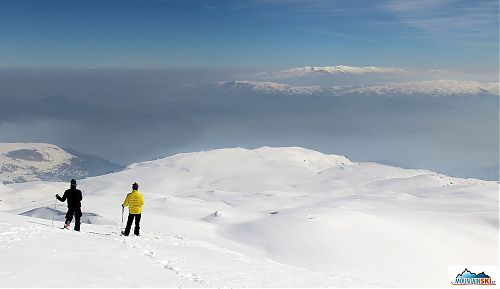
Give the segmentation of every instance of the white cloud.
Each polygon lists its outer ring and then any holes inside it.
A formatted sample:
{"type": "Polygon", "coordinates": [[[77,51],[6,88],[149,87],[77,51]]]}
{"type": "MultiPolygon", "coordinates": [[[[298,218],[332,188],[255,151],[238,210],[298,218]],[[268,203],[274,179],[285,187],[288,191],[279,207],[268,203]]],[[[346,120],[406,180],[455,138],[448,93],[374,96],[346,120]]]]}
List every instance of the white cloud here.
{"type": "Polygon", "coordinates": [[[407,1],[389,0],[378,7],[391,13],[397,17],[401,23],[428,33],[440,40],[454,41],[456,43],[465,46],[498,46],[498,0],[469,1],[457,0],[411,0],[407,1]]]}

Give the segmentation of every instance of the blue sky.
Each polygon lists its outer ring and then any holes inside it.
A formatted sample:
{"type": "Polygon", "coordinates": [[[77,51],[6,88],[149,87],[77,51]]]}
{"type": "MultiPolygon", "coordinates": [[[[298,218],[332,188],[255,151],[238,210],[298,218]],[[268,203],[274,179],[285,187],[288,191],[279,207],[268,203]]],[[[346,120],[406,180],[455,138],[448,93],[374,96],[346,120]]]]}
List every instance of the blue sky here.
{"type": "Polygon", "coordinates": [[[61,68],[230,68],[275,69],[313,65],[317,66],[343,64],[355,66],[369,65],[482,72],[496,72],[498,68],[498,2],[494,0],[459,1],[451,0],[372,1],[316,0],[260,0],[244,1],[236,0],[204,1],[144,0],[122,1],[54,1],[2,0],[0,4],[0,67],[61,68]]]}

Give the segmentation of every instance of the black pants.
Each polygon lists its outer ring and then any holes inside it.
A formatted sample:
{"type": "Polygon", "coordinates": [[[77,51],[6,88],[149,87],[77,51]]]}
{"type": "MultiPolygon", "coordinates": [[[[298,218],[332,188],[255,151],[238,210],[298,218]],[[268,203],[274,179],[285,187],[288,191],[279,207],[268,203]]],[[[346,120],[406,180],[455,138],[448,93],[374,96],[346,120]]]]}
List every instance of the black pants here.
{"type": "Polygon", "coordinates": [[[124,235],[128,236],[130,232],[133,220],[134,220],[135,217],[135,220],[134,235],[138,236],[139,234],[140,226],[141,214],[129,214],[128,217],[126,227],[124,233],[124,235]]]}
{"type": "Polygon", "coordinates": [[[82,215],[81,208],[79,207],[75,207],[77,208],[68,208],[68,210],[66,214],[66,224],[70,224],[74,214],[75,218],[75,223],[74,230],[76,231],[80,231],[80,219],[82,215]]]}

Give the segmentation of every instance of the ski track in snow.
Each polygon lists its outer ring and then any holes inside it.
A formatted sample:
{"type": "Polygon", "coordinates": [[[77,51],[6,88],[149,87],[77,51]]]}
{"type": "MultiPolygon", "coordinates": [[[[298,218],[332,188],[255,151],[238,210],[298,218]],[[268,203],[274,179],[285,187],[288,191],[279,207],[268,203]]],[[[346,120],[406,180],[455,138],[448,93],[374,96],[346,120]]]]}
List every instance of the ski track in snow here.
{"type": "Polygon", "coordinates": [[[214,245],[203,241],[196,241],[187,239],[181,236],[157,233],[145,233],[138,237],[134,236],[114,238],[118,241],[129,246],[164,269],[169,270],[183,278],[199,283],[204,287],[235,286],[239,284],[247,284],[251,287],[285,287],[293,279],[299,280],[299,286],[308,286],[312,276],[316,281],[316,286],[329,287],[341,283],[345,286],[354,286],[355,283],[350,284],[350,279],[313,272],[309,270],[285,265],[269,260],[259,260],[214,245]],[[204,260],[203,264],[199,264],[198,260],[204,260]],[[240,270],[245,267],[245,271],[240,270]],[[221,274],[225,277],[220,278],[221,274]]]}
{"type": "MultiPolygon", "coordinates": [[[[162,252],[166,252],[165,244],[162,244],[162,239],[159,235],[153,234],[144,234],[139,237],[134,236],[126,237],[122,236],[114,239],[126,245],[127,245],[135,250],[140,254],[152,260],[156,264],[160,266],[164,269],[169,270],[173,272],[183,278],[188,279],[195,282],[202,283],[208,283],[197,275],[193,273],[187,273],[180,269],[173,264],[178,264],[178,259],[168,260],[169,256],[167,254],[163,254],[159,256],[157,252],[161,251],[162,252]]],[[[174,243],[174,245],[178,245],[178,243],[174,243]]]]}
{"type": "MultiPolygon", "coordinates": [[[[182,236],[164,233],[144,232],[139,237],[131,235],[127,237],[117,234],[118,228],[113,226],[82,225],[82,232],[64,230],[35,221],[25,219],[26,225],[15,225],[7,223],[0,223],[0,254],[11,250],[28,245],[40,239],[55,238],[54,243],[74,244],[69,246],[70,251],[78,252],[82,250],[82,243],[94,243],[109,249],[111,243],[119,244],[118,251],[109,251],[110,255],[126,252],[123,257],[136,262],[138,258],[163,270],[167,276],[175,275],[179,277],[176,286],[187,287],[284,287],[292,285],[296,287],[312,286],[319,287],[330,287],[335,286],[354,287],[365,283],[337,276],[320,273],[279,263],[268,259],[256,259],[227,249],[221,248],[207,242],[188,239],[182,236]]],[[[68,258],[66,266],[79,261],[68,258]]],[[[99,286],[115,286],[111,283],[100,283],[99,286]]],[[[8,277],[4,276],[8,286],[16,283],[10,283],[8,277]]],[[[87,287],[87,283],[83,282],[78,286],[87,287]]],[[[9,274],[2,271],[0,276],[9,274]]],[[[365,284],[372,287],[378,284],[365,284]]],[[[155,286],[165,286],[159,283],[155,286]]]]}
{"type": "MultiPolygon", "coordinates": [[[[23,269],[23,274],[34,276],[30,281],[22,283],[31,287],[68,287],[66,280],[62,283],[48,281],[48,283],[33,281],[47,279],[41,268],[37,268],[37,264],[31,264],[34,260],[39,258],[40,253],[34,254],[34,251],[26,250],[46,241],[53,246],[53,252],[45,252],[48,256],[52,255],[55,259],[46,258],[43,262],[43,267],[52,274],[62,274],[67,275],[68,268],[74,268],[75,264],[81,263],[83,257],[93,253],[95,246],[102,247],[107,255],[97,254],[99,259],[105,260],[114,255],[123,261],[128,259],[132,266],[144,267],[138,261],[138,255],[154,260],[154,252],[142,249],[143,245],[129,241],[115,233],[104,232],[97,230],[91,233],[84,230],[78,232],[71,230],[65,230],[41,223],[29,221],[34,224],[26,225],[14,225],[7,223],[0,223],[0,256],[18,255],[17,251],[22,251],[28,257],[22,256],[17,259],[13,267],[5,267],[0,271],[1,285],[14,286],[19,286],[19,278],[25,279],[26,277],[12,274],[19,271],[15,267],[25,268],[31,265],[34,272],[30,273],[23,269]],[[62,261],[54,260],[62,257],[62,261]],[[113,243],[119,245],[113,247],[113,243]],[[132,250],[127,250],[129,246],[132,250]]],[[[165,272],[166,277],[176,282],[167,284],[154,281],[149,283],[147,287],[158,286],[173,286],[192,287],[196,285],[191,282],[198,282],[196,276],[191,277],[179,271],[172,270],[172,275],[165,272]],[[172,278],[173,273],[186,280],[180,280],[172,278]]],[[[94,281],[82,277],[77,286],[73,282],[70,286],[81,287],[108,287],[112,286],[129,287],[143,286],[144,283],[137,284],[123,283],[118,283],[100,280],[94,281]]],[[[141,268],[137,276],[142,276],[141,268]]],[[[92,270],[88,270],[89,275],[93,275],[92,270]]],[[[112,265],[120,262],[111,261],[112,265]]],[[[127,272],[122,272],[125,277],[127,272]]],[[[108,269],[109,265],[103,267],[108,269]]]]}

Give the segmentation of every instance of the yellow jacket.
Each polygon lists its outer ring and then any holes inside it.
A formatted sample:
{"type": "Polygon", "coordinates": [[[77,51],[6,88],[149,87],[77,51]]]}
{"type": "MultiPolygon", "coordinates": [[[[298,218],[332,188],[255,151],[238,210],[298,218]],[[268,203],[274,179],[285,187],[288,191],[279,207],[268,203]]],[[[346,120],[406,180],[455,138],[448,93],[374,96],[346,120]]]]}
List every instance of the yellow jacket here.
{"type": "Polygon", "coordinates": [[[122,203],[122,207],[126,207],[129,206],[129,213],[132,214],[141,214],[142,212],[142,207],[144,204],[144,199],[142,194],[137,190],[133,190],[132,192],[127,195],[123,204],[122,203]]]}

